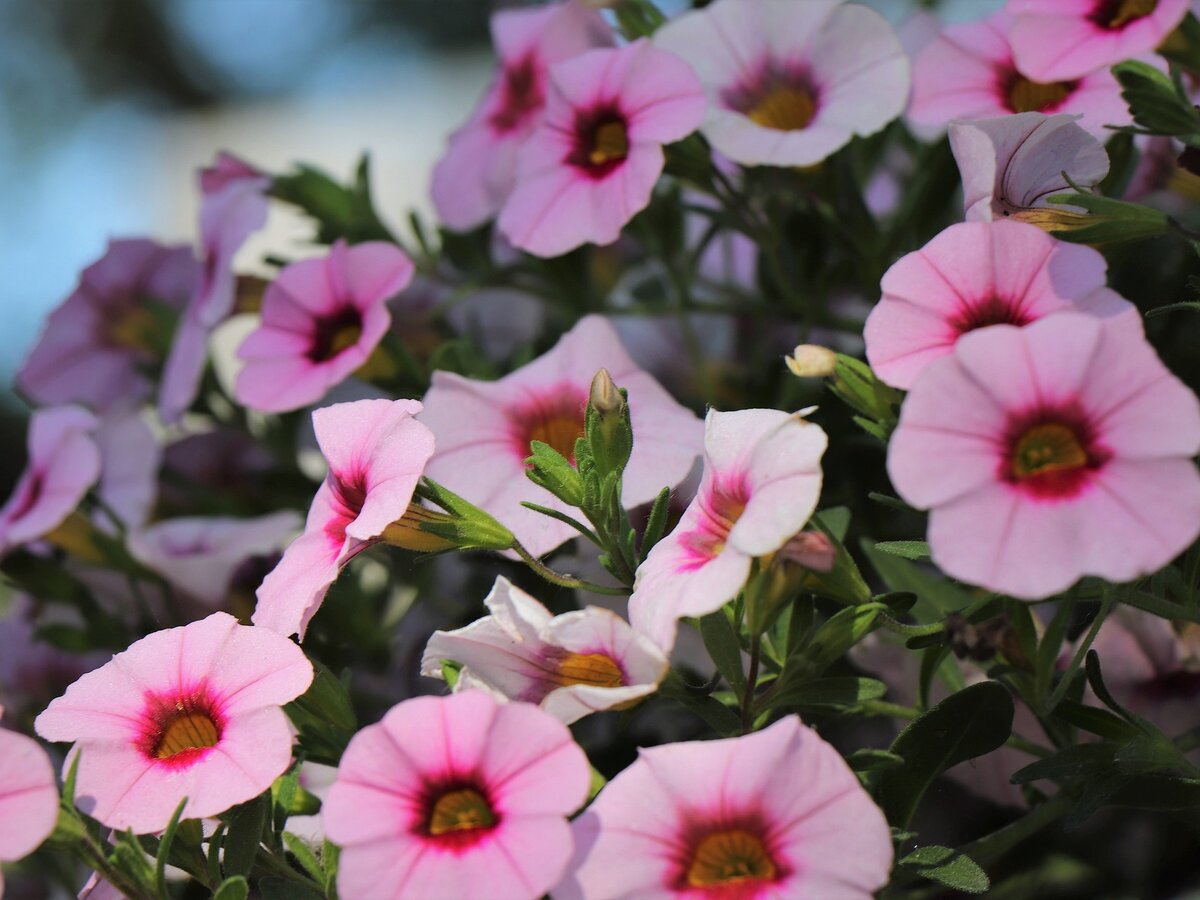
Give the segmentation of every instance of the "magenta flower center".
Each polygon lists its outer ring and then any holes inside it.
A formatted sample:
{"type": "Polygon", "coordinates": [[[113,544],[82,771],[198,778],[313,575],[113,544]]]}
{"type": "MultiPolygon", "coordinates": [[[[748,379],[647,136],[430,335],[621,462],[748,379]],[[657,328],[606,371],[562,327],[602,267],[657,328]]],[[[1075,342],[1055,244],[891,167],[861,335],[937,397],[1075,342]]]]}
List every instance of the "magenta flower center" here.
{"type": "Polygon", "coordinates": [[[529,456],[531,441],[539,441],[545,443],[574,464],[575,441],[584,434],[587,397],[583,391],[572,385],[563,385],[525,403],[508,413],[514,450],[522,460],[529,456]]]}
{"type": "Polygon", "coordinates": [[[965,305],[951,323],[959,335],[981,328],[997,324],[1026,325],[1032,320],[1016,303],[993,296],[980,303],[965,305]]]}
{"type": "Polygon", "coordinates": [[[1010,110],[1015,113],[1035,111],[1049,113],[1058,108],[1076,88],[1076,82],[1058,82],[1044,83],[1032,81],[1013,70],[1009,76],[1003,88],[1010,110]]]}
{"type": "Polygon", "coordinates": [[[1129,23],[1150,15],[1156,10],[1157,0],[1099,0],[1087,18],[1102,28],[1113,30],[1122,28],[1129,23]]]}
{"type": "Polygon", "coordinates": [[[149,697],[140,745],[145,756],[177,766],[189,765],[206,755],[206,751],[219,744],[224,728],[224,719],[210,695],[202,687],[191,692],[173,697],[149,697]]]}
{"type": "Polygon", "coordinates": [[[629,152],[628,120],[615,104],[608,104],[577,114],[574,129],[574,141],[567,162],[585,172],[588,176],[598,180],[606,177],[623,164],[629,152]]]}
{"type": "Polygon", "coordinates": [[[358,342],[362,333],[362,317],[360,311],[353,307],[347,307],[338,311],[315,320],[308,357],[314,363],[325,362],[335,357],[358,342]]]}
{"type": "Polygon", "coordinates": [[[515,64],[503,69],[500,107],[489,117],[489,124],[498,132],[502,134],[515,130],[524,124],[530,116],[541,110],[544,104],[544,95],[540,70],[533,56],[528,55],[515,64]]]}
{"type": "Polygon", "coordinates": [[[1042,498],[1066,498],[1076,495],[1086,486],[1092,475],[1112,457],[1110,452],[1098,446],[1086,418],[1074,410],[1041,411],[1017,420],[1009,427],[1008,446],[1002,477],[1027,492],[1042,498]]]}
{"type": "Polygon", "coordinates": [[[715,479],[707,494],[703,493],[697,498],[700,513],[694,529],[683,536],[683,544],[690,552],[690,561],[694,567],[703,565],[720,554],[723,550],[730,532],[744,511],[750,499],[748,486],[743,477],[715,479]]]}
{"type": "Polygon", "coordinates": [[[425,813],[421,825],[421,834],[451,848],[462,848],[475,843],[500,822],[500,816],[493,806],[486,790],[472,781],[453,780],[434,787],[428,792],[424,803],[425,813]]]}

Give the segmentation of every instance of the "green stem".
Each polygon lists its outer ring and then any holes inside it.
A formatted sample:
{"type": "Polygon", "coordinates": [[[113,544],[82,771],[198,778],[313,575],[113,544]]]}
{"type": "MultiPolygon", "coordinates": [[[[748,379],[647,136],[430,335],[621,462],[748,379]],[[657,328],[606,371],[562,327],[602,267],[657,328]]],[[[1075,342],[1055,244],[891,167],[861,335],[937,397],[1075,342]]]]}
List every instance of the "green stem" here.
{"type": "Polygon", "coordinates": [[[1085,637],[1080,643],[1068,667],[1045,702],[1043,713],[1048,716],[1063,698],[1080,667],[1102,624],[1116,604],[1116,590],[1108,585],[1102,597],[1100,609],[1085,637]]]}
{"type": "Polygon", "coordinates": [[[628,594],[628,589],[624,587],[613,587],[598,584],[559,573],[550,568],[530,554],[528,550],[518,541],[514,543],[512,548],[525,563],[536,573],[550,583],[563,587],[582,590],[604,595],[619,596],[624,596],[628,594]]]}

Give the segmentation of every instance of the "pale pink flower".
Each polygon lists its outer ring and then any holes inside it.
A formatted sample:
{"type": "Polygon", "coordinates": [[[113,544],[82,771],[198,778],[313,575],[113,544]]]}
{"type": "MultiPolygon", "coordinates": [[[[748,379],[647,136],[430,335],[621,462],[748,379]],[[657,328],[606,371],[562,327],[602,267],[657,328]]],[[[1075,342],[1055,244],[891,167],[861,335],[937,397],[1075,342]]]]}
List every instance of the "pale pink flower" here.
{"type": "MultiPolygon", "coordinates": [[[[0,727],[0,862],[11,862],[21,859],[36,850],[54,830],[58,818],[59,800],[54,769],[45,750],[29,737],[0,727]]],[[[0,871],[0,897],[4,892],[3,875],[0,871]]],[[[0,717],[5,710],[0,705],[0,717]]]]}
{"type": "Polygon", "coordinates": [[[411,281],[414,265],[398,247],[384,242],[370,242],[349,246],[339,239],[324,258],[302,260],[285,267],[267,289],[263,300],[261,325],[239,346],[238,355],[246,363],[236,378],[236,399],[250,408],[271,412],[294,410],[320,401],[327,392],[364,364],[392,324],[387,302],[411,281]]]}
{"type": "Polygon", "coordinates": [[[593,606],[554,617],[541,603],[500,576],[484,602],[490,615],[454,632],[437,631],[430,637],[421,664],[422,675],[440,678],[443,659],[462,664],[458,688],[469,684],[483,687],[509,699],[534,703],[567,725],[594,712],[625,706],[655,692],[667,669],[668,661],[655,645],[632,629],[616,612],[593,606]]]}
{"type": "Polygon", "coordinates": [[[1051,314],[1067,311],[1083,311],[1095,316],[1121,319],[1140,331],[1137,308],[1106,287],[1106,261],[1099,252],[1087,246],[1057,241],[1035,225],[1005,219],[951,225],[919,250],[909,253],[891,266],[881,281],[882,297],[867,319],[864,331],[867,359],[882,381],[907,390],[929,364],[949,354],[956,341],[969,332],[997,324],[1025,325],[1051,314]]]}
{"type": "Polygon", "coordinates": [[[1098,137],[1108,137],[1107,125],[1130,125],[1133,121],[1120,92],[1120,85],[1106,67],[1068,81],[1039,82],[1020,72],[1014,61],[1010,40],[1011,18],[1002,11],[983,20],[949,25],[917,55],[913,62],[913,89],[907,116],[918,126],[942,129],[953,119],[989,118],[1019,112],[1067,113],[1081,115],[1080,126],[1098,137]]]}
{"type": "Polygon", "coordinates": [[[380,538],[387,526],[403,517],[434,448],[433,433],[413,417],[422,407],[418,401],[373,399],[341,404],[315,410],[312,417],[318,443],[330,469],[312,502],[303,534],[288,547],[279,563],[258,589],[254,623],[287,635],[298,633],[302,640],[308,623],[320,606],[326,592],[347,562],[380,538]]]}
{"type": "Polygon", "coordinates": [[[301,517],[293,511],[282,511],[249,519],[222,517],[185,517],[163,520],[130,532],[127,537],[127,546],[131,555],[149,568],[159,573],[178,589],[212,607],[222,607],[227,600],[231,581],[238,568],[250,557],[269,554],[283,549],[289,539],[302,525],[301,517]]]}
{"type": "Polygon", "coordinates": [[[705,424],[704,470],[699,491],[674,530],[659,542],[639,568],[629,607],[631,624],[668,653],[674,644],[678,618],[711,613],[736,596],[748,578],[753,560],[781,550],[802,528],[816,508],[822,484],[821,458],[828,444],[824,430],[798,416],[777,410],[749,409],[730,412],[709,411],[705,424]]]}
{"type": "Polygon", "coordinates": [[[79,407],[65,406],[37,410],[31,416],[27,439],[28,463],[12,494],[0,511],[0,554],[42,537],[53,530],[71,514],[100,477],[101,459],[94,436],[98,423],[94,416],[79,407]]]}
{"type": "Polygon", "coordinates": [[[73,684],[35,720],[36,732],[46,740],[75,742],[63,772],[78,758],[77,801],[81,809],[107,826],[140,834],[164,830],[175,808],[186,796],[185,819],[212,817],[263,792],[291,764],[292,732],[281,706],[301,695],[312,681],[313,668],[297,645],[270,630],[240,625],[234,617],[220,611],[199,622],[150,634],[73,684]]]}
{"type": "MultiPolygon", "coordinates": [[[[162,457],[162,447],[140,411],[129,410],[110,414],[100,421],[94,435],[101,458],[101,470],[97,491],[107,508],[117,516],[127,528],[137,528],[148,520],[157,498],[159,469],[162,457]]],[[[95,519],[102,528],[111,529],[112,525],[105,514],[97,513],[95,519]]]]}
{"type": "Polygon", "coordinates": [[[586,801],[590,776],[588,761],[563,723],[528,703],[500,704],[486,691],[467,691],[446,697],[419,697],[394,706],[378,724],[362,729],[348,745],[322,811],[327,837],[341,846],[337,888],[343,897],[431,898],[537,900],[562,877],[572,853],[571,829],[565,818],[586,801]]]}
{"type": "Polygon", "coordinates": [[[1027,112],[995,118],[951,123],[948,131],[950,143],[962,178],[965,218],[969,221],[989,221],[995,218],[1020,215],[1030,209],[1039,208],[1081,212],[1077,207],[1049,202],[1048,196],[1061,193],[1073,193],[1075,189],[1066,179],[1083,188],[1093,188],[1108,174],[1109,160],[1101,142],[1077,125],[1073,116],[1027,112]]]}
{"type": "Polygon", "coordinates": [[[650,375],[637,368],[620,342],[611,324],[600,316],[586,316],[547,353],[495,382],[480,382],[447,372],[435,372],[420,418],[436,435],[438,449],[429,465],[428,475],[498,518],[536,556],[544,555],[577,534],[571,527],[519,505],[526,500],[565,512],[570,508],[525,477],[525,459],[530,456],[530,440],[543,441],[572,461],[576,439],[582,435],[590,383],[598,370],[606,367],[617,385],[628,390],[630,416],[635,439],[623,486],[623,501],[628,508],[651,501],[664,486],[675,486],[687,476],[701,448],[700,420],[670,397],[650,375]]]}
{"type": "Polygon", "coordinates": [[[111,240],[103,257],[82,271],[77,289],[50,315],[38,341],[17,374],[17,386],[37,404],[81,403],[98,412],[106,412],[115,407],[136,405],[151,395],[151,385],[142,370],[165,356],[162,336],[172,316],[182,311],[199,276],[199,268],[188,246],[165,247],[148,240],[111,240]]]}
{"type": "Polygon", "coordinates": [[[642,38],[624,47],[592,49],[550,68],[549,89],[543,121],[521,148],[517,180],[498,217],[498,229],[514,246],[538,256],[558,256],[586,243],[609,244],[617,240],[624,225],[648,204],[665,162],[662,145],[683,139],[701,123],[705,104],[703,91],[691,68],[675,55],[657,49],[642,38]]]}
{"type": "Polygon", "coordinates": [[[1189,12],[1190,0],[1008,0],[1005,10],[1013,17],[1011,40],[1017,62],[1022,71],[1041,82],[1077,78],[1156,49],[1189,12]]]}
{"type": "Polygon", "coordinates": [[[749,165],[803,166],[818,163],[857,136],[874,134],[903,112],[909,91],[909,63],[895,32],[882,16],[867,7],[834,0],[718,0],[702,10],[685,14],[661,27],[654,37],[655,45],[684,57],[696,70],[708,96],[708,112],[701,130],[716,150],[737,162],[749,165]]]}
{"type": "Polygon", "coordinates": [[[447,227],[460,231],[474,229],[497,214],[514,185],[521,146],[541,121],[547,93],[547,70],[551,65],[595,47],[608,46],[613,43],[613,33],[600,15],[577,2],[564,2],[537,8],[511,9],[498,12],[491,17],[491,32],[501,69],[467,122],[451,135],[446,152],[434,168],[431,194],[437,213],[447,227]]]}
{"type": "Polygon", "coordinates": [[[270,178],[231,154],[220,152],[213,166],[199,171],[201,193],[200,226],[202,271],[185,314],[180,321],[164,371],[158,401],[160,415],[168,424],[177,421],[196,396],[207,358],[208,338],[213,329],[233,313],[236,296],[236,275],[232,268],[235,255],[249,236],[265,224],[268,211],[266,192],[271,182],[270,178]]]}
{"type": "Polygon", "coordinates": [[[928,536],[933,560],[950,576],[1025,600],[1059,593],[1085,574],[1122,582],[1157,570],[1190,545],[1200,531],[1200,477],[1191,459],[1200,449],[1200,407],[1194,394],[1164,368],[1138,327],[1065,311],[1025,326],[997,325],[961,337],[950,355],[929,365],[909,392],[888,450],[888,470],[896,490],[911,506],[930,510],[928,536]]]}
{"type": "Polygon", "coordinates": [[[614,778],[573,825],[576,852],[567,877],[551,892],[556,900],[615,900],[633,897],[678,898],[829,898],[867,900],[887,882],[893,858],[890,830],[884,816],[836,750],[792,715],[764,730],[733,739],[671,744],[640,750],[638,759],[614,778]]]}

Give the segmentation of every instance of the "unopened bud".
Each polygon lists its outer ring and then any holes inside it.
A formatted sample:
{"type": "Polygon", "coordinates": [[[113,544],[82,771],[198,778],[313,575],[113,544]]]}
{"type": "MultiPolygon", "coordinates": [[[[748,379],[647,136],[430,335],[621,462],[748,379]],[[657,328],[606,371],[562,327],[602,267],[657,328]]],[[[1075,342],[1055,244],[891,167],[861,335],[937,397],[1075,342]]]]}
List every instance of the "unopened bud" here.
{"type": "Polygon", "coordinates": [[[819,531],[803,531],[796,535],[782,548],[781,553],[788,561],[812,571],[824,573],[832,572],[836,564],[837,549],[827,535],[819,531]]]}
{"type": "Polygon", "coordinates": [[[1008,218],[1034,225],[1050,233],[1076,231],[1093,224],[1097,221],[1095,217],[1082,213],[1068,211],[1063,209],[1043,208],[1028,208],[1012,213],[1008,218]]]}
{"type": "Polygon", "coordinates": [[[826,377],[833,374],[836,366],[837,356],[835,352],[826,347],[813,344],[803,344],[796,347],[791,355],[785,357],[785,362],[789,370],[798,377],[826,377]]]}
{"type": "Polygon", "coordinates": [[[431,553],[453,549],[457,546],[455,541],[422,527],[423,523],[453,527],[459,520],[456,516],[436,511],[415,503],[411,503],[402,517],[389,525],[384,529],[382,537],[385,542],[403,549],[431,553]]]}
{"type": "Polygon", "coordinates": [[[606,417],[621,410],[625,401],[606,368],[601,368],[597,372],[591,383],[589,395],[589,402],[601,416],[606,417]]]}

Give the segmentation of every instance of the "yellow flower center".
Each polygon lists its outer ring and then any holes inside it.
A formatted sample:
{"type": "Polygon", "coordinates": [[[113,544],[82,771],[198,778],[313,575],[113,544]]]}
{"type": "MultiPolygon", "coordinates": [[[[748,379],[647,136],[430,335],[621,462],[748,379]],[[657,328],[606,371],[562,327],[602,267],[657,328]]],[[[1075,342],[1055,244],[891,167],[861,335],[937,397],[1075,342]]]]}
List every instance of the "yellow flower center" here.
{"type": "Polygon", "coordinates": [[[692,888],[712,888],[754,881],[768,881],[776,878],[777,870],[775,864],[759,837],[748,831],[737,828],[712,833],[704,837],[696,847],[686,873],[687,885],[692,888]]]}
{"type": "Polygon", "coordinates": [[[1075,432],[1067,426],[1055,422],[1032,426],[1017,440],[1012,460],[1012,473],[1018,480],[1051,472],[1073,470],[1087,465],[1088,457],[1075,432]]]}
{"type": "Polygon", "coordinates": [[[184,710],[181,703],[176,705],[180,713],[172,718],[163,731],[154,751],[155,758],[167,759],[189,751],[211,748],[217,744],[220,738],[220,733],[216,724],[210,716],[202,712],[189,712],[184,710]]]}
{"type": "Polygon", "coordinates": [[[1018,75],[1012,81],[1008,94],[1009,104],[1013,112],[1045,111],[1058,105],[1070,94],[1074,87],[1072,82],[1039,83],[1018,75]]]}
{"type": "Polygon", "coordinates": [[[776,84],[769,88],[755,100],[745,113],[750,120],[763,127],[783,131],[802,130],[810,124],[816,112],[816,103],[813,94],[803,86],[788,84],[776,84]]]}
{"type": "Polygon", "coordinates": [[[555,413],[533,423],[529,430],[529,441],[539,441],[548,445],[568,460],[574,460],[575,441],[583,435],[584,425],[581,415],[555,413]]]}
{"type": "Polygon", "coordinates": [[[609,656],[597,653],[587,654],[570,653],[558,665],[558,681],[564,686],[577,684],[608,688],[622,687],[623,679],[621,670],[609,656]]]}
{"type": "Polygon", "coordinates": [[[133,350],[146,350],[156,348],[161,342],[162,325],[152,310],[144,306],[138,306],[123,312],[109,322],[105,330],[108,341],[114,347],[133,350]]]}
{"type": "Polygon", "coordinates": [[[496,824],[497,819],[486,798],[476,790],[469,788],[463,788],[449,791],[440,796],[433,805],[428,822],[428,833],[432,836],[439,836],[457,832],[466,832],[490,828],[496,824]]]}
{"type": "Polygon", "coordinates": [[[589,162],[595,166],[600,166],[610,162],[615,162],[625,159],[629,150],[628,136],[625,123],[618,120],[602,122],[596,128],[592,136],[591,148],[588,157],[589,162]]]}

